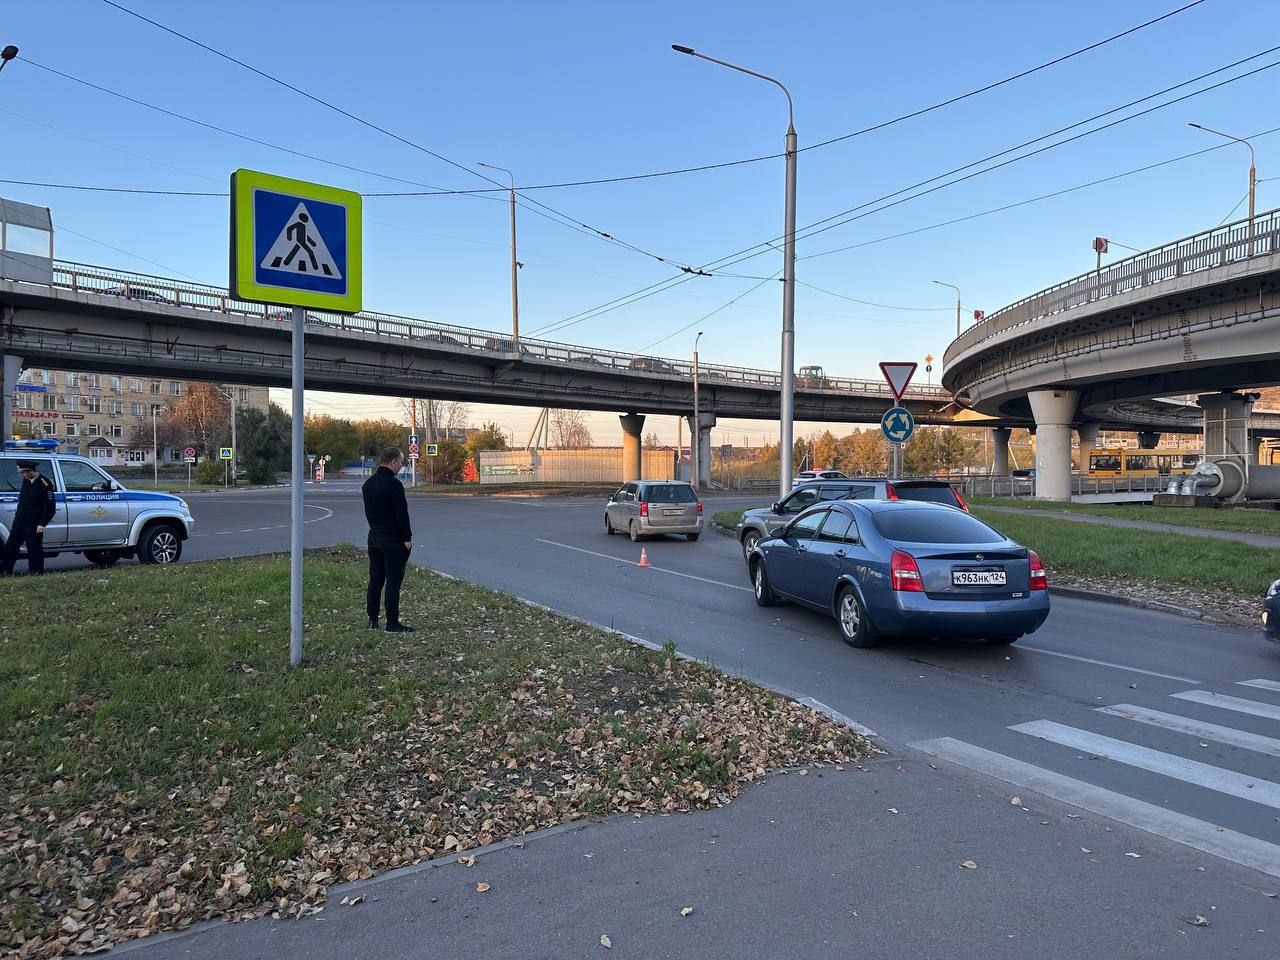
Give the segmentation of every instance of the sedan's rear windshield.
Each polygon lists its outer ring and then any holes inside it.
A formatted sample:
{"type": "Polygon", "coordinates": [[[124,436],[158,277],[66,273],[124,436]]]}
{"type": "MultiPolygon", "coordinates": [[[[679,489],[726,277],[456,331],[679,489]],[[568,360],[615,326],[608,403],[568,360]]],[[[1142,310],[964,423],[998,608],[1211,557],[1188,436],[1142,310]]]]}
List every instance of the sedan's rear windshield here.
{"type": "Polygon", "coordinates": [[[644,498],[648,503],[696,503],[697,497],[691,486],[680,484],[669,485],[653,486],[646,488],[644,498]]]}
{"type": "Polygon", "coordinates": [[[959,505],[953,489],[949,484],[936,484],[914,485],[896,484],[895,490],[900,500],[941,503],[951,506],[959,505]]]}
{"type": "Polygon", "coordinates": [[[1002,542],[1005,538],[996,531],[971,515],[958,511],[946,511],[934,509],[908,509],[878,510],[874,515],[873,522],[878,532],[887,540],[916,543],[989,543],[1002,542]]]}

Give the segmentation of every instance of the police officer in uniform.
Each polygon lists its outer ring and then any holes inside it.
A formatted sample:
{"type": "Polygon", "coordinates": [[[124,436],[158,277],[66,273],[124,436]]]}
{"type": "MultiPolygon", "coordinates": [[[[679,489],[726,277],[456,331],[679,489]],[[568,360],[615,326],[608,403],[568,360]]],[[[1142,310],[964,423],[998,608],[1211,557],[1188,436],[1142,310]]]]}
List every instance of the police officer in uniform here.
{"type": "Polygon", "coordinates": [[[370,578],[367,594],[367,611],[371,630],[378,627],[379,605],[385,586],[386,632],[416,632],[414,628],[399,621],[399,595],[412,545],[412,534],[404,488],[397,475],[403,464],[402,452],[396,448],[387,448],[380,455],[378,468],[362,487],[364,507],[369,526],[368,547],[370,562],[370,578]]]}
{"type": "Polygon", "coordinates": [[[22,481],[14,522],[0,559],[0,575],[12,575],[21,545],[26,545],[29,573],[42,574],[44,570],[43,537],[46,526],[56,514],[55,492],[53,483],[38,472],[36,461],[20,460],[17,464],[22,481]]]}

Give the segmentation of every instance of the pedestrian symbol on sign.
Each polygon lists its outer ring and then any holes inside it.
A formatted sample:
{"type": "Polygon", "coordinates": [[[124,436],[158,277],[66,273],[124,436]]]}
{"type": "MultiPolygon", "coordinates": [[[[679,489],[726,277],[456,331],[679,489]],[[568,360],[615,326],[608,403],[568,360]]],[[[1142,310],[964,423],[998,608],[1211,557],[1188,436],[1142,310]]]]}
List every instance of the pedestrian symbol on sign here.
{"type": "Polygon", "coordinates": [[[321,234],[313,225],[305,204],[300,202],[260,264],[260,268],[303,273],[311,272],[341,280],[341,273],[321,234]]]}

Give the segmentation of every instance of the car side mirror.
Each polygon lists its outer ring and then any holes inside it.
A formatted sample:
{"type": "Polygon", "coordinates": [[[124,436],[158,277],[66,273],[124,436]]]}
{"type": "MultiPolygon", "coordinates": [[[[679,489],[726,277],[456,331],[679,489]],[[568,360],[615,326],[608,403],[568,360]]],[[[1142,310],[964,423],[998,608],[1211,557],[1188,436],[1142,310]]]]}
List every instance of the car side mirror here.
{"type": "Polygon", "coordinates": [[[113,480],[109,482],[109,489],[112,491],[117,491],[121,489],[121,487],[119,483],[113,480]]]}
{"type": "Polygon", "coordinates": [[[772,505],[772,512],[776,514],[782,514],[783,512],[781,502],[774,502],[772,505]]]}

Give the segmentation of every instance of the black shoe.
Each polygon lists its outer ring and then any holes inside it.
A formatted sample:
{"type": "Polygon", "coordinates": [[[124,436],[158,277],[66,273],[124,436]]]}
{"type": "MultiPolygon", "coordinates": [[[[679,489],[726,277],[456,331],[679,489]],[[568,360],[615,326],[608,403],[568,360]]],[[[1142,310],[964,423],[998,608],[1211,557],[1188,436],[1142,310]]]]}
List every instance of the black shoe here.
{"type": "Polygon", "coordinates": [[[378,629],[379,625],[377,617],[371,617],[369,620],[369,629],[378,629]]]}
{"type": "Polygon", "coordinates": [[[416,632],[414,627],[398,622],[388,622],[385,628],[386,632],[401,633],[409,633],[416,632]]]}

